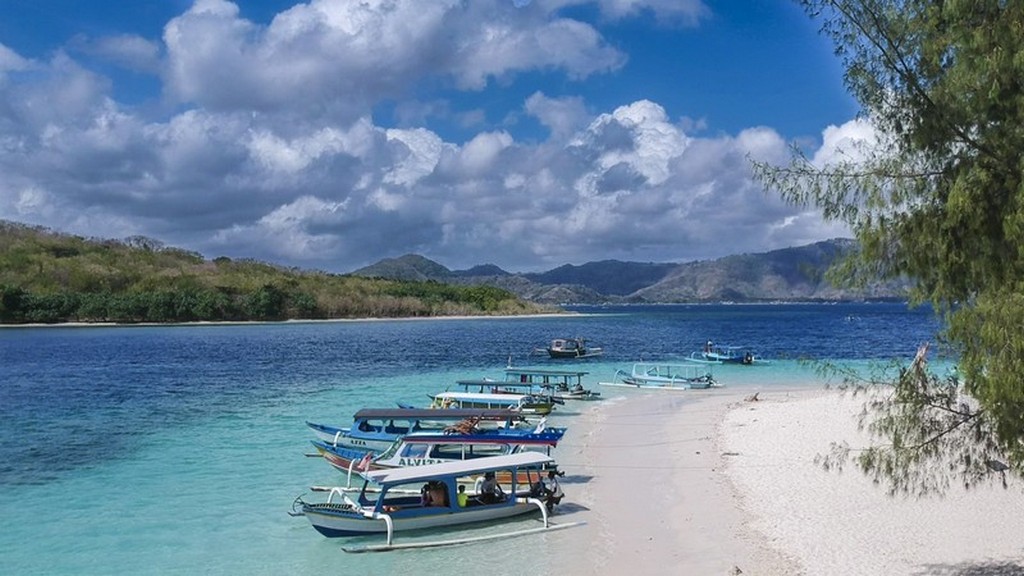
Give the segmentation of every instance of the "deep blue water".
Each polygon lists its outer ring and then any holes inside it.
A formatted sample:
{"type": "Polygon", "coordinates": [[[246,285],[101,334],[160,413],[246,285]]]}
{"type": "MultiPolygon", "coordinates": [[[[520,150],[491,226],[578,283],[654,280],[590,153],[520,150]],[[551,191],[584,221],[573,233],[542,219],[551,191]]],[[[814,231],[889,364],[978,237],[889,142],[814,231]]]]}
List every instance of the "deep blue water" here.
{"type": "MultiPolygon", "coordinates": [[[[318,573],[330,567],[319,555],[334,544],[315,533],[304,520],[284,515],[293,498],[310,485],[337,479],[326,463],[302,456],[310,450],[304,419],[344,424],[358,408],[391,406],[396,401],[418,403],[462,377],[500,376],[504,364],[577,366],[592,373],[591,386],[636,361],[683,358],[710,338],[718,343],[751,345],[773,363],[767,367],[722,368],[715,375],[727,386],[786,382],[797,377],[803,359],[864,361],[911,357],[921,342],[934,341],[940,324],[928,310],[909,311],[900,304],[839,304],[831,305],[716,305],[574,308],[583,314],[564,317],[138,327],[57,327],[0,329],[0,512],[7,522],[0,534],[0,572],[10,574],[121,573],[318,573]],[[603,357],[581,361],[553,361],[529,352],[560,336],[583,336],[606,350],[603,357]],[[261,554],[246,556],[257,545],[261,554]]],[[[355,566],[400,570],[403,560],[357,560],[355,566]]]]}

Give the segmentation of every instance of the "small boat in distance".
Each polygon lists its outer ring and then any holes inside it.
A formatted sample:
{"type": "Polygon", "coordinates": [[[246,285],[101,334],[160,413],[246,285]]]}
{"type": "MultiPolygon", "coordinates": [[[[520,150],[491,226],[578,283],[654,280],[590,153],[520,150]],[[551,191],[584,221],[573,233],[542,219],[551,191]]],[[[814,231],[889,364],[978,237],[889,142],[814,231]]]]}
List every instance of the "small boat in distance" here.
{"type": "Polygon", "coordinates": [[[707,363],[682,362],[678,363],[666,363],[640,362],[634,364],[631,371],[617,370],[615,376],[618,380],[614,382],[600,382],[601,385],[635,388],[671,390],[703,389],[721,386],[714,380],[710,367],[707,363]]]}
{"type": "MultiPolygon", "coordinates": [[[[386,551],[399,548],[432,547],[461,543],[466,539],[435,542],[418,542],[397,546],[393,544],[393,532],[446,527],[502,519],[537,511],[542,514],[544,526],[496,536],[506,537],[538,532],[549,528],[547,509],[542,501],[529,493],[531,485],[541,480],[541,470],[554,462],[550,456],[534,452],[525,452],[510,455],[367,472],[361,488],[313,487],[314,491],[329,492],[327,500],[321,503],[306,503],[301,496],[293,503],[291,515],[306,517],[317,531],[329,538],[387,533],[386,545],[343,548],[346,552],[386,551]],[[460,479],[471,476],[484,476],[498,472],[512,479],[510,490],[492,498],[480,493],[478,485],[464,500],[457,497],[460,479]]],[[[578,524],[567,523],[557,527],[567,527],[578,524]]]]}
{"type": "Polygon", "coordinates": [[[546,352],[551,358],[585,358],[598,356],[603,354],[603,349],[595,346],[591,346],[586,343],[585,339],[577,337],[578,338],[557,338],[552,340],[546,348],[538,348],[533,351],[536,353],[542,353],[546,352]]]}
{"type": "Polygon", "coordinates": [[[700,351],[691,352],[690,360],[710,363],[751,365],[757,363],[766,363],[766,361],[757,356],[755,352],[750,348],[745,346],[737,346],[719,345],[708,339],[700,351]]]}

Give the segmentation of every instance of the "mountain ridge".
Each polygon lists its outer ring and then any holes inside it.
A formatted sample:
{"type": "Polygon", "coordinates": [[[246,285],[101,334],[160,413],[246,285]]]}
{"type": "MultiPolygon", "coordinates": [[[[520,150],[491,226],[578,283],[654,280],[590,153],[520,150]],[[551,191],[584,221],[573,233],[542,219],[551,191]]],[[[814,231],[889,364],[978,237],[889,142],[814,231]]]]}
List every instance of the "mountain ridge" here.
{"type": "Polygon", "coordinates": [[[659,303],[799,301],[902,300],[908,298],[908,284],[904,282],[877,283],[862,289],[835,287],[826,278],[826,271],[857,246],[855,240],[839,238],[760,253],[731,255],[716,259],[679,263],[628,262],[616,260],[605,260],[576,265],[566,264],[544,272],[513,273],[492,264],[477,265],[465,270],[453,270],[420,255],[410,254],[397,258],[386,259],[355,271],[351,275],[398,279],[431,280],[450,283],[487,285],[506,289],[526,300],[543,304],[659,303]]]}

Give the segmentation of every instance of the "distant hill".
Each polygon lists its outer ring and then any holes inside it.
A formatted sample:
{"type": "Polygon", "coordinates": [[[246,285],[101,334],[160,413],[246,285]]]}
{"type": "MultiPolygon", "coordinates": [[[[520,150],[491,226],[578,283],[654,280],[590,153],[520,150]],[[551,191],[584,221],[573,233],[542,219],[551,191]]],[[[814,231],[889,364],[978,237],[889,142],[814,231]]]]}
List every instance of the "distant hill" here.
{"type": "Polygon", "coordinates": [[[444,266],[422,256],[413,254],[408,254],[401,257],[383,260],[354,272],[353,275],[374,278],[382,278],[395,280],[416,281],[434,280],[441,281],[451,278],[454,274],[444,266]]]}
{"type": "Polygon", "coordinates": [[[632,294],[660,281],[677,268],[678,264],[665,264],[624,262],[615,260],[603,260],[605,261],[591,262],[578,266],[564,265],[547,272],[534,274],[523,274],[526,278],[541,284],[565,284],[585,286],[599,293],[614,296],[626,296],[632,294]]]}
{"type": "Polygon", "coordinates": [[[222,257],[207,261],[202,255],[163,245],[160,241],[138,236],[121,240],[81,238],[38,227],[0,220],[0,324],[80,322],[160,322],[233,321],[472,315],[511,315],[557,311],[551,307],[537,305],[491,285],[463,285],[425,281],[451,274],[444,267],[417,255],[378,265],[378,278],[362,278],[286,268],[251,260],[234,260],[222,257]]]}
{"type": "Polygon", "coordinates": [[[481,284],[505,289],[528,301],[545,304],[574,303],[646,303],[790,301],[887,299],[900,300],[907,298],[907,286],[902,283],[881,284],[860,291],[833,287],[825,278],[825,272],[845,254],[857,246],[852,239],[834,239],[808,245],[755,254],[734,255],[712,260],[684,263],[645,263],[611,260],[592,262],[577,266],[565,265],[546,272],[515,274],[492,265],[477,266],[465,271],[454,272],[428,259],[412,255],[389,260],[355,271],[352,275],[390,278],[416,278],[463,284],[481,284]]]}

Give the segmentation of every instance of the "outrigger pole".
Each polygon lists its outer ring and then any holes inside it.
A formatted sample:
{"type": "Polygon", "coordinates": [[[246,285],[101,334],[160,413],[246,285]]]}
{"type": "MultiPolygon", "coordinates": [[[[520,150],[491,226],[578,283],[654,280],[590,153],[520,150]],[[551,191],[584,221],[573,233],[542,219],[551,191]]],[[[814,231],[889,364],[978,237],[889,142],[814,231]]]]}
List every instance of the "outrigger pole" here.
{"type": "Polygon", "coordinates": [[[406,549],[429,548],[463,544],[544,532],[584,525],[585,521],[579,521],[562,524],[550,524],[545,527],[532,528],[514,532],[440,541],[397,544],[369,545],[358,547],[343,547],[342,550],[348,553],[383,552],[406,549]]]}

